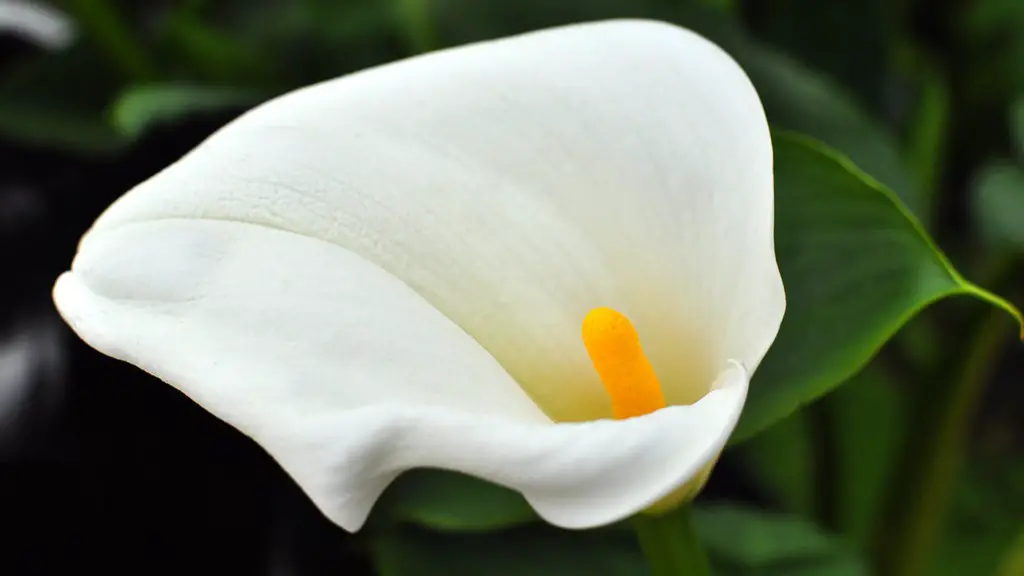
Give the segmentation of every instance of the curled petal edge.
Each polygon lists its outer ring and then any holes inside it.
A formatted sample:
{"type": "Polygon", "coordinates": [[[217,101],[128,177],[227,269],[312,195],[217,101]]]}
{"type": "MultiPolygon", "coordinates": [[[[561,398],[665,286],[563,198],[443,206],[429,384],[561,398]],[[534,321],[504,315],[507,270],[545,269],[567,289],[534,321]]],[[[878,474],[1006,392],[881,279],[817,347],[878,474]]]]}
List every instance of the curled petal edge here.
{"type": "Polygon", "coordinates": [[[435,408],[366,407],[345,413],[346,426],[334,421],[305,421],[302,434],[263,446],[300,481],[307,494],[332,521],[352,532],[361,528],[381,494],[400,473],[417,468],[435,468],[468,474],[520,492],[541,518],[554,525],[569,529],[588,529],[610,524],[655,506],[660,513],[694,496],[700,487],[690,485],[695,481],[703,482],[727,442],[742,409],[748,385],[747,371],[733,360],[716,381],[713,391],[691,406],[671,406],[645,416],[623,420],[601,420],[578,423],[539,424],[511,422],[435,408]],[[371,460],[373,470],[364,470],[361,478],[346,473],[359,458],[371,460]],[[353,430],[365,431],[354,437],[353,430]]]}
{"type": "Polygon", "coordinates": [[[737,362],[730,362],[707,395],[692,405],[672,406],[638,418],[555,424],[543,416],[486,351],[394,277],[345,250],[316,239],[237,222],[170,219],[125,226],[88,235],[70,272],[59,277],[53,296],[64,319],[86,342],[104,354],[129,362],[178,388],[206,409],[252,438],[277,460],[328,518],[349,531],[359,530],[385,488],[404,470],[423,467],[451,470],[481,478],[521,492],[541,517],[560,527],[582,529],[612,523],[661,502],[706,472],[724,447],[742,411],[748,387],[748,372],[737,362]],[[353,380],[362,382],[359,398],[349,395],[353,380]]]}

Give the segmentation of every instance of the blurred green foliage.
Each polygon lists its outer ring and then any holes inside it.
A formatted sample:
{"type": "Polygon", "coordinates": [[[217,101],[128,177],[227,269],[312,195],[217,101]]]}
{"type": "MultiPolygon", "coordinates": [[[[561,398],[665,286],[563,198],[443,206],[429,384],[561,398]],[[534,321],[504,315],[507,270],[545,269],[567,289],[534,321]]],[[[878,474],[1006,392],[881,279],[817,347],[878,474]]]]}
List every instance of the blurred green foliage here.
{"type": "MultiPolygon", "coordinates": [[[[117,161],[150,129],[220,112],[235,113],[296,87],[429,50],[567,23],[616,17],[659,18],[697,30],[730,52],[754,82],[777,134],[778,249],[791,304],[779,341],[756,377],[737,439],[753,438],[727,452],[766,495],[771,511],[738,504],[698,507],[698,529],[720,574],[868,574],[866,559],[892,519],[910,449],[940,431],[922,430],[919,417],[941,403],[953,360],[969,349],[979,305],[952,301],[911,321],[867,368],[857,373],[907,318],[941,295],[977,291],[962,280],[923,232],[927,230],[966,277],[1020,302],[1024,247],[1024,3],[1019,0],[787,0],[705,1],[691,0],[194,0],[145,3],[105,0],[54,1],[75,19],[78,41],[58,52],[32,52],[6,64],[0,82],[0,139],[30,148],[117,161]],[[757,435],[753,434],[846,381],[845,387],[757,435]],[[857,295],[841,279],[862,281],[857,295]],[[781,131],[799,132],[821,142],[785,135],[781,131]],[[905,214],[891,190],[914,215],[905,214]]],[[[385,495],[367,529],[368,548],[381,574],[643,574],[646,570],[630,535],[619,527],[579,534],[540,525],[520,495],[469,479],[437,472],[416,472],[400,479],[385,495]]],[[[927,503],[945,528],[925,559],[899,574],[1016,574],[1024,515],[1023,435],[1017,414],[994,411],[980,398],[965,408],[950,433],[969,436],[971,449],[997,430],[1006,437],[993,450],[969,450],[964,468],[950,464],[951,497],[927,503]]],[[[1010,336],[981,351],[989,364],[976,377],[1001,390],[1020,382],[1020,373],[1005,369],[1010,336]]]]}
{"type": "MultiPolygon", "coordinates": [[[[372,549],[382,576],[428,575],[529,574],[543,575],[590,574],[597,576],[640,575],[648,573],[645,562],[635,545],[630,530],[617,525],[602,531],[568,532],[544,526],[522,527],[483,534],[477,533],[443,534],[407,526],[375,539],[372,549]]],[[[716,574],[766,576],[805,575],[860,576],[868,573],[861,560],[844,544],[823,534],[812,524],[794,517],[775,515],[730,505],[715,505],[696,510],[694,520],[698,534],[708,549],[716,574]]]]}

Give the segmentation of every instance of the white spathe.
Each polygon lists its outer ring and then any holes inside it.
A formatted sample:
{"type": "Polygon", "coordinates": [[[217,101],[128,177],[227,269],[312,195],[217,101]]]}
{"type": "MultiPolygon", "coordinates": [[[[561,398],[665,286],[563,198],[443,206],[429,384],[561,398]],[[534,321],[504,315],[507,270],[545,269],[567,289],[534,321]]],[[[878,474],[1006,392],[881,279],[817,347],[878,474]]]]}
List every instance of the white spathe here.
{"type": "Polygon", "coordinates": [[[53,295],[64,318],[85,341],[168,382],[264,446],[331,520],[352,531],[361,527],[377,497],[398,474],[412,467],[445,467],[517,489],[549,522],[572,529],[603,525],[633,514],[679,489],[717,457],[735,425],[746,397],[748,372],[755,369],[778,332],[786,303],[773,248],[772,152],[768,128],[756,93],[739,67],[719,48],[689,31],[653,21],[613,21],[564,27],[430,54],[298,90],[253,109],[111,206],[85,236],[71,270],[58,280],[53,295]],[[632,318],[672,406],[649,415],[617,422],[580,337],[585,313],[605,305],[632,318]]]}

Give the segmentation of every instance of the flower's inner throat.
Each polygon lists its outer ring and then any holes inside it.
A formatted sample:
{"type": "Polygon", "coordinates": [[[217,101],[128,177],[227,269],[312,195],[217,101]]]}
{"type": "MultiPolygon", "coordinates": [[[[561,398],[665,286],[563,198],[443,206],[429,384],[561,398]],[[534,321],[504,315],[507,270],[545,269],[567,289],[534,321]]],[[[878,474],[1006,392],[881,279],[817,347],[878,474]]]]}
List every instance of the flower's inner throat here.
{"type": "Polygon", "coordinates": [[[591,360],[611,400],[614,418],[623,419],[648,414],[666,406],[660,383],[640,344],[639,336],[629,319],[617,311],[604,307],[591,310],[585,317],[582,327],[582,337],[591,360]]]}

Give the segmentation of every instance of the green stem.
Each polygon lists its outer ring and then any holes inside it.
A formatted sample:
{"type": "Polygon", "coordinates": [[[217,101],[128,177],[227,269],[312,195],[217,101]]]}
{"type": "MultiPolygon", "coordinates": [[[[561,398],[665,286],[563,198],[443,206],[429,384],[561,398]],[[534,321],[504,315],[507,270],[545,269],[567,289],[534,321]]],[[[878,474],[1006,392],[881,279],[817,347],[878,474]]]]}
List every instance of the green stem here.
{"type": "Polygon", "coordinates": [[[642,550],[648,561],[652,576],[707,576],[712,573],[705,552],[693,528],[688,505],[683,505],[663,515],[638,514],[634,519],[634,528],[642,550]]]}
{"type": "Polygon", "coordinates": [[[981,323],[958,365],[962,367],[943,390],[941,386],[928,392],[935,394],[933,404],[922,406],[920,417],[913,428],[915,436],[906,448],[902,472],[895,476],[897,483],[890,495],[888,518],[880,523],[875,542],[876,561],[883,576],[916,576],[924,574],[942,528],[947,508],[960,468],[971,424],[987,381],[1004,343],[1010,338],[1009,324],[1002,311],[993,310],[981,323]]]}

